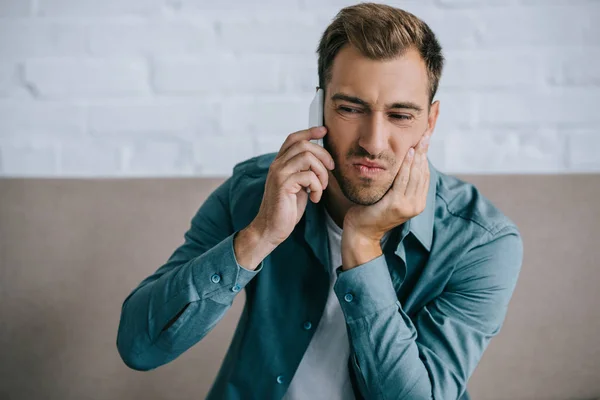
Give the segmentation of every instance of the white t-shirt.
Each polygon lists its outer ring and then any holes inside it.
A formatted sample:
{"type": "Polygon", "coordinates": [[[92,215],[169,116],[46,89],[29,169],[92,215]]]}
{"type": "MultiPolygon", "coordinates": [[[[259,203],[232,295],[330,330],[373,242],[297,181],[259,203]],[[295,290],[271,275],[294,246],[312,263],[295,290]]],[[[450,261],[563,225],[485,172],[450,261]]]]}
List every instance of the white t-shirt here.
{"type": "MultiPolygon", "coordinates": [[[[303,400],[307,399],[316,400],[346,400],[355,398],[350,379],[348,368],[348,360],[350,352],[350,348],[344,316],[338,299],[333,289],[337,277],[335,270],[342,264],[341,249],[342,230],[325,210],[330,252],[330,283],[329,292],[324,311],[314,334],[285,395],[283,400],[303,400]]],[[[382,240],[382,247],[387,242],[390,232],[386,232],[382,240]]]]}

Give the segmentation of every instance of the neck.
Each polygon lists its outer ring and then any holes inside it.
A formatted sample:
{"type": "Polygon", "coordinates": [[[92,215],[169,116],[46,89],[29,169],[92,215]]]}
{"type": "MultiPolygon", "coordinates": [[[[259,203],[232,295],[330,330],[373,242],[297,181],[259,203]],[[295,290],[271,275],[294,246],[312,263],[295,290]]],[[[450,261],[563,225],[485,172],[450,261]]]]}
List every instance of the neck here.
{"type": "Polygon", "coordinates": [[[335,177],[329,171],[329,183],[323,194],[322,199],[325,208],[336,224],[343,229],[343,222],[347,212],[354,204],[345,197],[342,192],[335,177]]]}

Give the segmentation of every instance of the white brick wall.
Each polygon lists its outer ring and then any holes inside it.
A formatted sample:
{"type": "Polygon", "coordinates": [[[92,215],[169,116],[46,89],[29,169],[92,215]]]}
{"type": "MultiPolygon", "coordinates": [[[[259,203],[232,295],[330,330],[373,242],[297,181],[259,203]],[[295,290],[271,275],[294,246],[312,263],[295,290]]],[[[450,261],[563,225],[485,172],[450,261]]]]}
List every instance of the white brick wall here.
{"type": "MultiPolygon", "coordinates": [[[[338,10],[355,1],[339,0],[0,0],[0,176],[228,176],[234,164],[251,156],[277,150],[289,133],[306,127],[308,105],[317,82],[315,51],[320,34],[338,10]]],[[[393,0],[386,3],[408,9],[429,23],[442,43],[447,62],[440,89],[441,112],[431,146],[430,157],[435,166],[448,173],[559,173],[600,171],[600,26],[600,0],[393,0]]]]}
{"type": "Polygon", "coordinates": [[[35,88],[38,99],[43,100],[49,99],[66,100],[94,98],[140,96],[146,97],[152,95],[149,85],[149,76],[147,63],[143,60],[135,59],[95,59],[91,58],[81,59],[62,58],[58,59],[31,60],[24,62],[24,80],[31,88],[35,88]]]}

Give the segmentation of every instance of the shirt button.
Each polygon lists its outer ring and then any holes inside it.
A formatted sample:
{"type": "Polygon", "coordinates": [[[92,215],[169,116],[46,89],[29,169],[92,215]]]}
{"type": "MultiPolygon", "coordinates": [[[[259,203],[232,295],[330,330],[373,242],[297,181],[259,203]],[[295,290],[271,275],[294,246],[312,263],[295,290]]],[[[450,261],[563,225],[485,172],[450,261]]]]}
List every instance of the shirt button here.
{"type": "Polygon", "coordinates": [[[237,283],[235,286],[233,286],[231,290],[234,292],[238,292],[242,289],[241,288],[237,283]]]}
{"type": "Polygon", "coordinates": [[[219,274],[215,274],[211,276],[211,281],[214,283],[219,283],[221,279],[221,278],[219,274]]]}
{"type": "Polygon", "coordinates": [[[281,375],[277,377],[277,382],[278,384],[282,384],[284,382],[284,378],[283,375],[281,375]]]}
{"type": "Polygon", "coordinates": [[[353,293],[348,293],[344,296],[344,300],[347,302],[352,302],[354,298],[355,297],[351,294],[353,293]]]}
{"type": "Polygon", "coordinates": [[[303,325],[303,328],[306,330],[310,330],[312,327],[312,325],[310,321],[305,321],[303,325]]]}

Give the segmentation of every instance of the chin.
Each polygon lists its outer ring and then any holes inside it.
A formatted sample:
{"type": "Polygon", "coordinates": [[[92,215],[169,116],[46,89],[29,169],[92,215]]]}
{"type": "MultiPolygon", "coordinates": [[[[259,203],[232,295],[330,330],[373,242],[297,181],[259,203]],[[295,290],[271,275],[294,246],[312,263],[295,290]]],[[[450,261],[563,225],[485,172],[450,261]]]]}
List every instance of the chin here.
{"type": "Polygon", "coordinates": [[[362,193],[357,194],[359,195],[354,195],[350,192],[349,194],[344,193],[347,198],[352,202],[359,205],[367,206],[372,205],[376,203],[383,197],[375,193],[364,193],[364,189],[362,193]]]}
{"type": "Polygon", "coordinates": [[[333,171],[342,192],[347,199],[355,204],[367,206],[377,203],[387,192],[392,185],[389,183],[383,184],[374,179],[370,184],[361,183],[353,179],[348,178],[345,174],[341,176],[337,174],[337,170],[333,171]]]}

